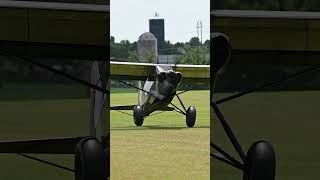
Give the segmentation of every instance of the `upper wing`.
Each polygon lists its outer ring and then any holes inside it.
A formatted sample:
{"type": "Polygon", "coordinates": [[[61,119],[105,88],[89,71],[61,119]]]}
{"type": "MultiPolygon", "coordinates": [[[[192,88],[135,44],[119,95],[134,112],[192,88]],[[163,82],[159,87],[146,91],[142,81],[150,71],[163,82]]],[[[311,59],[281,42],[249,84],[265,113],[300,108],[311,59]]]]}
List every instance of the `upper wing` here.
{"type": "Polygon", "coordinates": [[[109,29],[109,5],[84,4],[74,3],[43,2],[37,1],[22,1],[0,0],[0,50],[5,52],[10,55],[39,58],[47,57],[61,59],[66,58],[85,59],[105,59],[107,56],[109,29]]]}
{"type": "Polygon", "coordinates": [[[209,79],[210,77],[210,66],[208,65],[190,65],[176,64],[178,65],[172,64],[161,64],[143,63],[121,62],[111,61],[110,64],[111,68],[110,69],[110,74],[112,78],[130,79],[141,80],[145,80],[149,77],[155,75],[155,67],[158,66],[169,66],[173,68],[174,70],[182,73],[184,79],[209,79]]]}
{"type": "Polygon", "coordinates": [[[319,29],[320,25],[320,14],[317,12],[301,12],[279,11],[231,10],[213,10],[211,13],[211,27],[214,27],[214,32],[219,32],[225,34],[230,38],[233,50],[232,53],[234,57],[243,56],[241,62],[246,61],[250,63],[265,60],[270,63],[278,63],[282,62],[285,64],[294,62],[299,63],[303,61],[311,61],[318,62],[319,56],[316,57],[312,55],[319,55],[320,49],[320,33],[319,29]],[[289,58],[287,58],[287,55],[294,55],[289,58]],[[281,58],[276,57],[276,55],[281,55],[281,58]],[[247,56],[253,54],[255,57],[247,56]],[[308,58],[305,57],[309,54],[308,58]]]}
{"type": "Polygon", "coordinates": [[[129,79],[140,80],[146,80],[148,77],[153,75],[155,70],[155,64],[145,63],[140,63],[124,62],[110,61],[110,74],[111,78],[129,79]]]}

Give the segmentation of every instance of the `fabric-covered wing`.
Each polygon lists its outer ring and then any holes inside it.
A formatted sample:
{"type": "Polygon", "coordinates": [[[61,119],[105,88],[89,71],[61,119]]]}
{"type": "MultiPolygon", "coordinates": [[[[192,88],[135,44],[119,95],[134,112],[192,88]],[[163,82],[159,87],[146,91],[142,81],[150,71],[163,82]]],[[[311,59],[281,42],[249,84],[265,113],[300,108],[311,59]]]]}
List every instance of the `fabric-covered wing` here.
{"type": "Polygon", "coordinates": [[[6,141],[0,142],[0,153],[21,153],[42,154],[74,154],[77,144],[83,137],[72,137],[70,138],[46,139],[25,140],[17,141],[6,141]]]}
{"type": "Polygon", "coordinates": [[[176,64],[178,65],[172,64],[159,64],[145,63],[141,63],[123,62],[111,61],[110,63],[111,69],[110,67],[110,72],[111,78],[116,79],[125,79],[130,80],[128,79],[141,80],[145,80],[149,77],[155,77],[155,70],[156,66],[169,66],[175,71],[181,72],[184,79],[209,79],[210,77],[210,66],[208,65],[188,65],[176,64]]]}
{"type": "Polygon", "coordinates": [[[232,46],[232,54],[234,62],[240,57],[241,59],[241,63],[254,63],[265,62],[279,64],[291,64],[295,63],[300,65],[307,64],[319,64],[320,50],[320,33],[319,29],[320,25],[320,14],[316,12],[275,11],[240,10],[213,10],[211,13],[211,28],[215,32],[219,32],[225,34],[230,38],[232,46]]]}
{"type": "Polygon", "coordinates": [[[210,78],[210,65],[189,65],[180,64],[176,65],[171,65],[175,71],[180,72],[182,73],[183,79],[193,80],[192,79],[198,80],[202,79],[203,80],[209,80],[210,78]]]}
{"type": "Polygon", "coordinates": [[[87,4],[72,3],[52,2],[30,1],[22,1],[0,0],[0,50],[5,51],[4,55],[11,54],[9,55],[37,58],[54,58],[58,59],[71,58],[88,60],[86,59],[101,59],[105,60],[108,57],[106,49],[108,49],[109,43],[107,43],[109,34],[109,26],[110,6],[106,4],[105,5],[87,4]]]}
{"type": "Polygon", "coordinates": [[[155,75],[155,64],[145,63],[138,63],[126,62],[110,61],[110,74],[112,79],[122,79],[131,80],[129,79],[138,80],[146,80],[147,78],[155,75]]]}

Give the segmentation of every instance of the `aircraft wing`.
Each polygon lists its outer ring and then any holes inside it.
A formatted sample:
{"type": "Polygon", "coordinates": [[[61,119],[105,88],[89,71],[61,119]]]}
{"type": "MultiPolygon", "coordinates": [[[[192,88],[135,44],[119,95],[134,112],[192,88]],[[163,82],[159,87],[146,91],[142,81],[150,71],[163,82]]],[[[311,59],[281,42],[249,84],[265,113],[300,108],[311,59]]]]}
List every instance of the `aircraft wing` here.
{"type": "Polygon", "coordinates": [[[266,61],[265,62],[281,64],[295,63],[302,64],[319,63],[320,47],[320,33],[319,29],[320,25],[320,13],[316,12],[275,11],[240,10],[211,10],[211,29],[215,31],[211,33],[219,32],[225,34],[230,38],[232,47],[232,52],[234,59],[241,57],[242,61],[250,63],[266,61]]]}
{"type": "Polygon", "coordinates": [[[78,143],[83,137],[73,137],[69,138],[49,139],[24,140],[18,141],[6,141],[0,142],[0,153],[21,153],[42,154],[74,154],[75,152],[76,147],[78,143]]]}
{"type": "Polygon", "coordinates": [[[208,65],[196,65],[174,64],[162,64],[144,63],[122,62],[115,61],[111,61],[110,64],[110,72],[111,78],[118,79],[125,79],[130,80],[128,79],[139,80],[145,80],[149,77],[152,76],[151,77],[155,75],[155,70],[156,66],[169,66],[173,68],[173,70],[177,71],[182,73],[183,77],[183,79],[209,79],[210,77],[210,66],[208,65]]]}
{"type": "Polygon", "coordinates": [[[98,4],[80,4],[79,2],[69,3],[62,1],[58,2],[28,1],[24,0],[22,1],[0,0],[0,50],[6,53],[0,52],[0,54],[37,58],[56,58],[60,59],[64,58],[89,59],[107,59],[107,55],[109,31],[109,19],[110,11],[109,0],[106,5],[98,4]]]}

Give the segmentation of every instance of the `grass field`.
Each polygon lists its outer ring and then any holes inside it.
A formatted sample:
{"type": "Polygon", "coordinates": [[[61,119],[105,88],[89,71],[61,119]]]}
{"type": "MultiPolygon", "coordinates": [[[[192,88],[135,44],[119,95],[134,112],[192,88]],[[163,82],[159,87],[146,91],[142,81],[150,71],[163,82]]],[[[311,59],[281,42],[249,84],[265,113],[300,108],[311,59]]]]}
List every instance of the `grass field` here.
{"type": "MultiPolygon", "coordinates": [[[[252,142],[263,139],[272,142],[276,151],[278,163],[276,180],[284,180],[319,179],[320,159],[320,145],[318,144],[320,135],[319,103],[320,95],[320,91],[306,91],[304,92],[271,92],[255,93],[231,102],[226,103],[221,106],[226,119],[228,120],[246,152],[252,142]]],[[[213,180],[233,180],[242,179],[242,173],[235,169],[215,160],[211,160],[211,172],[213,180]]],[[[215,123],[211,123],[211,130],[213,134],[211,138],[229,152],[239,159],[228,140],[216,118],[214,117],[215,123]]],[[[227,94],[217,94],[221,97],[227,94]]]]}
{"type": "MultiPolygon", "coordinates": [[[[88,99],[62,100],[49,100],[27,101],[0,102],[0,134],[1,140],[23,139],[30,138],[66,137],[73,136],[88,135],[89,102],[88,99]]],[[[1,154],[0,157],[0,180],[69,180],[74,179],[73,173],[68,172],[49,166],[13,155],[1,154]]],[[[60,155],[58,156],[52,155],[36,156],[73,168],[73,155],[60,155]]]]}
{"type": "Polygon", "coordinates": [[[0,101],[14,101],[29,100],[60,99],[76,99],[89,97],[89,89],[82,85],[71,83],[61,83],[39,82],[12,82],[8,83],[5,83],[0,86],[0,101]]]}
{"type": "MultiPolygon", "coordinates": [[[[178,114],[169,112],[146,119],[144,126],[139,128],[134,126],[132,117],[112,111],[111,132],[111,167],[112,179],[209,179],[209,129],[208,94],[204,91],[196,91],[182,95],[187,105],[196,105],[198,110],[198,121],[194,129],[185,128],[185,118],[178,114]]],[[[233,128],[241,143],[246,151],[252,142],[262,139],[268,140],[272,142],[277,152],[278,166],[277,180],[287,180],[318,179],[319,175],[318,171],[320,167],[320,146],[318,142],[320,135],[320,122],[318,110],[320,91],[306,91],[304,92],[267,92],[255,93],[231,102],[223,104],[221,109],[233,128]]],[[[0,136],[2,140],[27,138],[76,136],[86,135],[88,130],[89,106],[88,99],[19,101],[0,101],[0,136]]],[[[12,155],[2,154],[0,158],[0,180],[69,180],[74,179],[73,174],[45,165],[12,155]]],[[[213,180],[240,180],[242,175],[239,171],[212,159],[211,174],[213,180]]],[[[236,157],[233,149],[219,124],[212,122],[211,127],[213,135],[212,139],[236,157]]],[[[112,95],[112,104],[116,105],[125,104],[135,104],[137,98],[135,93],[118,93],[112,95]]],[[[69,167],[73,167],[73,156],[37,156],[63,164],[69,167]]],[[[229,94],[216,94],[221,97],[229,94]]]]}
{"type": "MultiPolygon", "coordinates": [[[[111,112],[111,179],[152,180],[162,179],[165,180],[179,180],[177,179],[203,180],[210,179],[209,141],[210,135],[209,100],[209,91],[194,91],[180,95],[186,105],[194,105],[197,109],[197,121],[194,128],[186,128],[185,117],[179,114],[172,112],[168,112],[150,117],[146,118],[142,127],[136,127],[133,122],[133,117],[116,112],[111,112]]],[[[125,94],[111,94],[111,105],[137,104],[137,93],[127,93],[125,94]]]]}

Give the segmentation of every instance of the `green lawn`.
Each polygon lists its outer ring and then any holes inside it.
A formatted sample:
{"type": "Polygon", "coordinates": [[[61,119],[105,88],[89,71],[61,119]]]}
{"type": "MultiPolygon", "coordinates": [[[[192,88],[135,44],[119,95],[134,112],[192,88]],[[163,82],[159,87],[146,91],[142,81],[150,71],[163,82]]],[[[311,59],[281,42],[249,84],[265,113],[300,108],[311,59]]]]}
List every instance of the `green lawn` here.
{"type": "MultiPolygon", "coordinates": [[[[89,108],[89,101],[86,99],[79,99],[75,100],[46,100],[28,101],[0,102],[0,140],[24,139],[29,138],[67,137],[74,136],[87,135],[88,130],[89,108]]],[[[69,180],[74,179],[73,173],[68,172],[49,166],[13,155],[0,154],[0,179],[7,180],[55,180],[69,180]]],[[[40,156],[36,156],[73,168],[73,155],[42,155],[40,156]]]]}
{"type": "MultiPolygon", "coordinates": [[[[132,117],[127,116],[112,111],[112,119],[111,142],[112,150],[111,155],[112,159],[111,166],[112,179],[156,179],[209,179],[209,168],[210,160],[208,159],[209,149],[209,110],[207,101],[209,93],[204,91],[200,92],[187,93],[181,97],[185,99],[186,105],[195,105],[198,109],[198,121],[194,129],[185,128],[185,121],[184,117],[178,114],[170,112],[160,115],[148,118],[144,127],[138,128],[133,125],[132,117]]],[[[36,100],[20,101],[16,99],[13,101],[0,101],[0,140],[59,137],[87,135],[88,131],[89,109],[89,103],[88,99],[76,99],[36,100]]],[[[73,174],[59,169],[13,155],[3,154],[0,157],[0,179],[12,180],[23,179],[41,180],[45,179],[50,180],[69,180],[74,179],[73,174]]],[[[73,168],[73,155],[64,156],[58,155],[35,155],[39,157],[73,168]]],[[[112,95],[112,104],[117,104],[136,103],[136,93],[118,93],[112,95]]]]}
{"type": "MultiPolygon", "coordinates": [[[[271,92],[255,93],[231,102],[226,103],[221,106],[226,119],[228,120],[246,152],[252,142],[263,139],[272,142],[277,154],[277,180],[290,180],[315,179],[319,179],[320,159],[320,145],[318,145],[320,134],[319,103],[320,95],[320,91],[307,91],[303,92],[271,92]]],[[[212,179],[217,180],[233,180],[242,179],[242,173],[235,169],[215,160],[211,160],[211,169],[212,179]]],[[[229,152],[239,159],[225,135],[220,124],[217,121],[215,116],[215,122],[211,124],[211,131],[213,135],[212,139],[218,144],[222,146],[229,152]]],[[[228,94],[217,94],[221,97],[228,94]]]]}
{"type": "Polygon", "coordinates": [[[76,99],[89,97],[89,89],[84,86],[80,84],[68,83],[61,83],[39,82],[9,82],[3,84],[0,88],[0,101],[15,101],[28,100],[61,99],[76,99]]]}
{"type": "MultiPolygon", "coordinates": [[[[171,112],[147,118],[143,127],[135,127],[131,117],[117,112],[111,112],[111,167],[112,179],[209,179],[209,104],[208,91],[195,91],[186,93],[182,97],[187,105],[196,105],[198,112],[198,120],[194,129],[186,128],[184,116],[171,112]]],[[[231,102],[223,104],[221,108],[226,118],[230,123],[246,152],[252,142],[262,139],[272,141],[277,152],[278,166],[277,180],[319,179],[318,170],[320,166],[320,147],[317,143],[320,135],[320,123],[318,109],[320,91],[306,91],[304,92],[271,92],[255,93],[231,102]]],[[[89,108],[88,99],[50,100],[0,102],[0,140],[48,137],[60,137],[86,135],[88,130],[89,108]]],[[[27,179],[38,180],[69,180],[74,179],[73,174],[45,165],[12,155],[2,154],[0,158],[0,179],[11,180],[27,179]]],[[[242,179],[242,173],[215,160],[211,160],[212,165],[211,170],[212,179],[225,180],[233,180],[242,179]]],[[[217,143],[236,156],[220,125],[216,123],[211,123],[212,139],[217,143]]],[[[113,105],[136,104],[137,98],[135,93],[113,93],[111,99],[113,105]]],[[[38,156],[62,164],[73,168],[73,156],[53,156],[38,156]]],[[[228,94],[218,94],[219,98],[228,94]]]]}
{"type": "MultiPolygon", "coordinates": [[[[197,121],[194,128],[187,128],[185,122],[185,117],[177,113],[172,112],[168,112],[150,117],[146,118],[142,127],[136,127],[131,116],[115,112],[111,112],[111,179],[154,180],[160,179],[167,180],[188,179],[193,180],[197,179],[202,180],[210,179],[209,140],[210,135],[209,110],[209,91],[194,91],[180,95],[186,105],[194,105],[197,109],[197,121]]],[[[137,93],[128,93],[126,94],[111,94],[111,104],[116,105],[137,104],[137,93]]],[[[178,105],[177,100],[173,101],[178,105]]]]}
{"type": "Polygon", "coordinates": [[[113,94],[118,93],[135,93],[133,92],[137,93],[137,90],[133,88],[111,88],[111,93],[115,93],[113,94]]]}

